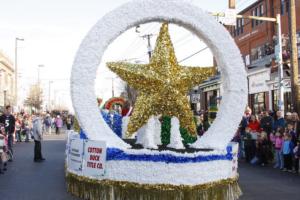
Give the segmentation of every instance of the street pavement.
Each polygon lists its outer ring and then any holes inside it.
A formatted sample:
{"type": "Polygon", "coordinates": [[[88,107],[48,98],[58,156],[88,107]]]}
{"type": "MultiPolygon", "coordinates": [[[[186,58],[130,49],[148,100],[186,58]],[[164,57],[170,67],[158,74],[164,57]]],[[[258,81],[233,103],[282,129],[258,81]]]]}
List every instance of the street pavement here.
{"type": "MultiPolygon", "coordinates": [[[[65,139],[65,135],[56,136],[52,135],[50,136],[46,136],[42,144],[42,150],[46,161],[42,163],[33,163],[33,151],[34,143],[19,143],[15,145],[15,158],[13,162],[9,163],[8,170],[4,175],[0,175],[0,200],[78,200],[66,192],[66,189],[64,177],[64,161],[65,139]]],[[[279,171],[269,167],[252,166],[244,163],[240,163],[239,174],[240,172],[240,178],[239,180],[241,188],[244,194],[240,199],[243,200],[286,200],[291,199],[296,200],[300,199],[300,176],[293,174],[279,171]]]]}

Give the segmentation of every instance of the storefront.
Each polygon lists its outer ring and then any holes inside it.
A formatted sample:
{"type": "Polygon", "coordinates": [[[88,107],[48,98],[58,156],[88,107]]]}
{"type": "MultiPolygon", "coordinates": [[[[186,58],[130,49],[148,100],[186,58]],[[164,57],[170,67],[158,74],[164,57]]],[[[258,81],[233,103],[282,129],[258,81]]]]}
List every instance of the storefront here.
{"type": "Polygon", "coordinates": [[[219,75],[216,75],[218,76],[213,77],[209,80],[199,86],[199,88],[202,92],[201,97],[201,110],[207,111],[212,108],[213,108],[216,110],[218,109],[220,102],[222,94],[221,80],[219,75]]]}
{"type": "Polygon", "coordinates": [[[249,105],[252,110],[252,112],[256,114],[260,113],[260,112],[268,109],[269,103],[269,88],[267,83],[270,79],[270,69],[268,68],[259,68],[257,69],[249,70],[248,73],[248,81],[249,97],[248,101],[249,105]]]}
{"type": "MultiPolygon", "coordinates": [[[[278,92],[279,85],[278,80],[272,80],[268,82],[269,88],[271,95],[269,110],[273,110],[274,111],[278,110],[279,95],[278,92]]],[[[285,112],[291,112],[292,110],[292,106],[291,87],[291,82],[289,78],[285,78],[283,81],[284,91],[284,108],[285,112]]]]}

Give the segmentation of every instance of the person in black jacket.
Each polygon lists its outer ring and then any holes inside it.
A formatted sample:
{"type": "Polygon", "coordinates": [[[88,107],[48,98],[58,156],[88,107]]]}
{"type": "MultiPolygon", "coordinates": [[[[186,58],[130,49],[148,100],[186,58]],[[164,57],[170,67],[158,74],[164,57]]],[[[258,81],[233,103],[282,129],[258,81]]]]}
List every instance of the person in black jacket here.
{"type": "MultiPolygon", "coordinates": [[[[11,106],[7,105],[5,109],[5,113],[1,116],[0,117],[0,123],[4,124],[5,130],[5,132],[8,136],[8,148],[11,152],[13,155],[13,137],[14,139],[13,135],[15,131],[15,117],[11,114],[12,112],[11,106]]],[[[12,161],[11,159],[10,161],[12,161]]]]}
{"type": "Polygon", "coordinates": [[[263,116],[261,120],[260,121],[260,125],[264,132],[265,131],[267,134],[269,139],[269,136],[271,133],[273,129],[274,120],[273,119],[269,114],[269,112],[265,111],[263,112],[263,116]]]}

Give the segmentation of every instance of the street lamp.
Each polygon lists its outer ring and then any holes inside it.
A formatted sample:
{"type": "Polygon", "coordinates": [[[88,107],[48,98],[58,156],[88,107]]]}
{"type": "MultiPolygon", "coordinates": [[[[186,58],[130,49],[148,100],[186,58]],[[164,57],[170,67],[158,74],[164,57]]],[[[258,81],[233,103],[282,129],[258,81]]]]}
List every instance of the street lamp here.
{"type": "Polygon", "coordinates": [[[39,65],[38,66],[38,85],[40,85],[40,68],[44,67],[45,66],[41,64],[39,65]]]}
{"type": "Polygon", "coordinates": [[[51,85],[53,82],[54,81],[49,81],[49,85],[48,90],[49,88],[48,95],[48,110],[51,111],[51,85]]]}
{"type": "Polygon", "coordinates": [[[15,103],[17,107],[18,105],[17,106],[18,102],[18,67],[17,63],[18,61],[17,57],[18,53],[17,51],[18,47],[18,41],[25,41],[23,40],[25,39],[21,38],[16,37],[15,40],[15,103]]]}

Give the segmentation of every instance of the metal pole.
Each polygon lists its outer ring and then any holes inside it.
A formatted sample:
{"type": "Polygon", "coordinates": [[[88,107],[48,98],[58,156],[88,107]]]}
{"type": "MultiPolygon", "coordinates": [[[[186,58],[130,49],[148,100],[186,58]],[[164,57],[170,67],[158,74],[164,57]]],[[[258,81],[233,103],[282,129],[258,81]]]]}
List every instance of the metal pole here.
{"type": "Polygon", "coordinates": [[[151,36],[153,35],[147,35],[148,44],[147,49],[148,47],[148,51],[149,61],[150,61],[152,54],[151,40],[151,36]]]}
{"type": "Polygon", "coordinates": [[[15,95],[15,101],[14,101],[16,106],[18,106],[18,62],[17,64],[18,60],[17,58],[18,54],[17,50],[18,48],[18,41],[25,41],[23,40],[25,39],[21,38],[16,37],[15,40],[15,89],[14,87],[15,93],[14,91],[15,95]]]}
{"type": "Polygon", "coordinates": [[[149,59],[149,63],[152,55],[151,37],[155,35],[151,34],[147,34],[140,37],[144,38],[142,39],[147,39],[147,51],[149,59]]]}
{"type": "Polygon", "coordinates": [[[290,3],[290,7],[289,11],[290,15],[289,17],[290,21],[289,20],[290,32],[291,52],[291,65],[292,71],[291,80],[292,98],[293,110],[299,113],[300,111],[300,94],[298,82],[299,81],[298,68],[298,51],[297,46],[296,27],[296,13],[295,0],[290,0],[289,3],[290,3]]]}
{"type": "Polygon", "coordinates": [[[114,97],[114,78],[112,76],[112,97],[114,97]]]}
{"type": "Polygon", "coordinates": [[[54,81],[49,81],[49,86],[48,90],[49,88],[48,95],[48,110],[51,111],[51,85],[53,82],[54,81]]]}
{"type": "Polygon", "coordinates": [[[17,65],[18,67],[17,62],[17,46],[18,38],[15,38],[15,103],[17,107],[18,101],[18,90],[17,92],[18,88],[17,86],[18,82],[18,69],[17,65]]]}
{"type": "Polygon", "coordinates": [[[282,111],[283,116],[284,114],[284,94],[283,77],[283,67],[282,50],[282,45],[281,28],[281,18],[280,14],[277,14],[276,18],[277,26],[277,36],[278,41],[277,46],[278,49],[277,50],[278,56],[277,54],[278,70],[278,84],[279,82],[278,95],[279,99],[278,104],[279,111],[282,111]]]}

